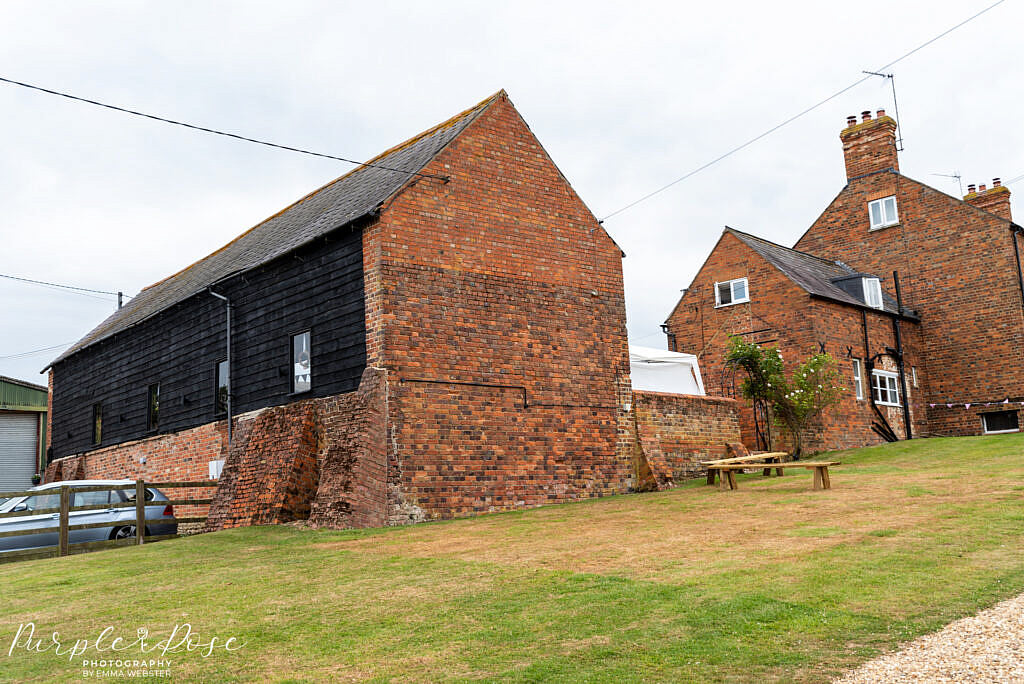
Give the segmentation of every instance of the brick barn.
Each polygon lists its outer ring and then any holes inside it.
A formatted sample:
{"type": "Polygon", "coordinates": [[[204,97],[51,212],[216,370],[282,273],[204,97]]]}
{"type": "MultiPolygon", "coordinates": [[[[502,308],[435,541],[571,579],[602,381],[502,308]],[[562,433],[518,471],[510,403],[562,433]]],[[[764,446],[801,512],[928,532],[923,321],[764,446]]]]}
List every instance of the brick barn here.
{"type": "Polygon", "coordinates": [[[214,527],[311,518],[313,523],[336,526],[376,526],[544,504],[661,485],[687,473],[697,459],[722,454],[725,441],[739,436],[733,400],[663,396],[664,413],[646,410],[659,398],[631,392],[620,251],[559,171],[503,91],[311,193],[209,256],[146,289],[51,364],[52,457],[47,480],[84,477],[205,478],[223,469],[209,524],[214,527]],[[638,423],[647,441],[639,446],[638,423]]]}
{"type": "MultiPolygon", "coordinates": [[[[787,363],[824,349],[839,359],[850,391],[821,428],[813,449],[847,448],[907,437],[980,434],[1019,430],[1024,394],[1024,281],[1021,277],[1022,228],[1011,221],[1009,190],[996,179],[991,188],[971,186],[962,201],[900,174],[895,138],[896,123],[880,109],[876,117],[865,111],[860,122],[851,116],[841,133],[848,183],[791,249],[729,228],[725,232],[665,323],[669,348],[698,354],[709,390],[733,396],[739,380],[722,366],[730,335],[741,335],[751,341],[778,345],[787,363]]],[[[761,421],[743,409],[744,441],[755,446],[761,421]]]]}

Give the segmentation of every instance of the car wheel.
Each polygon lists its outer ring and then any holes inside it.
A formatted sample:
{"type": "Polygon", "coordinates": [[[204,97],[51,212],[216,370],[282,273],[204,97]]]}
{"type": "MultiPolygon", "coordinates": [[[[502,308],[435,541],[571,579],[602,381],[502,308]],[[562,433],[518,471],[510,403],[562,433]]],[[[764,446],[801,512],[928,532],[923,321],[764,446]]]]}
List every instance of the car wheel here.
{"type": "Polygon", "coordinates": [[[129,526],[124,526],[113,529],[110,536],[110,539],[115,540],[119,539],[132,538],[136,536],[136,527],[133,525],[129,526]]]}

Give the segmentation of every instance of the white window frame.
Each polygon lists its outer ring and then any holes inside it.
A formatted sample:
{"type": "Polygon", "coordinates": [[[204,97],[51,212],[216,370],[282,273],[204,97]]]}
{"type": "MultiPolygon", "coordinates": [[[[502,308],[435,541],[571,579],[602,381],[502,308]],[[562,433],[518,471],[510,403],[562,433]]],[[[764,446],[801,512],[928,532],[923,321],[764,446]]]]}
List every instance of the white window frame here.
{"type": "Polygon", "coordinates": [[[865,304],[870,307],[877,309],[884,309],[884,301],[882,297],[882,293],[880,279],[876,277],[866,277],[862,279],[862,286],[864,293],[865,304]]]}
{"type": "Polygon", "coordinates": [[[982,420],[983,434],[989,435],[990,434],[1003,434],[1020,432],[1020,418],[1018,413],[1018,428],[1005,430],[994,430],[992,431],[988,430],[986,418],[987,414],[982,413],[981,416],[982,420]]]}
{"type": "Polygon", "coordinates": [[[716,308],[749,302],[750,298],[749,283],[747,278],[743,277],[726,281],[716,282],[714,285],[716,308]],[[725,303],[721,302],[719,286],[728,284],[731,300],[725,303]],[[736,283],[743,283],[744,298],[736,298],[736,283]]]}
{"type": "Polygon", "coordinates": [[[894,372],[874,369],[872,373],[871,389],[875,404],[879,405],[897,407],[901,406],[900,390],[898,380],[898,374],[894,372]],[[884,388],[886,397],[894,393],[897,401],[881,400],[882,383],[875,383],[876,378],[881,379],[885,378],[884,388]]]}
{"type": "Polygon", "coordinates": [[[868,202],[869,221],[871,230],[875,230],[899,224],[899,219],[897,201],[895,195],[886,197],[877,199],[868,202]],[[891,219],[886,217],[885,204],[888,200],[892,200],[892,215],[891,219]],[[881,221],[876,223],[872,210],[877,205],[881,221]]]}
{"type": "Polygon", "coordinates": [[[301,332],[290,335],[290,353],[292,372],[291,371],[290,390],[291,394],[301,394],[312,390],[312,339],[311,330],[307,329],[301,332]],[[305,347],[302,351],[306,353],[305,364],[296,352],[296,341],[305,337],[305,347]],[[299,389],[298,385],[301,377],[305,377],[305,383],[307,387],[299,389]]]}
{"type": "Polygon", "coordinates": [[[912,384],[914,388],[918,388],[919,384],[917,370],[917,366],[911,366],[912,384]]]}
{"type": "Polygon", "coordinates": [[[854,382],[855,396],[857,400],[864,401],[863,380],[861,360],[857,358],[852,358],[852,364],[854,375],[854,382]]]}

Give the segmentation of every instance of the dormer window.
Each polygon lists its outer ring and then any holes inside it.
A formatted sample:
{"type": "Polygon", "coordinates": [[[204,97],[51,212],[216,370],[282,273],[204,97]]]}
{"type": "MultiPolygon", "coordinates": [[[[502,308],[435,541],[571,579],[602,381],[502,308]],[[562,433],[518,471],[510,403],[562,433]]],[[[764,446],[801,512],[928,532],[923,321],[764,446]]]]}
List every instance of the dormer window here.
{"type": "Polygon", "coordinates": [[[748,282],[747,278],[740,278],[728,281],[720,282],[715,283],[716,307],[726,306],[750,301],[749,300],[748,282]]]}
{"type": "Polygon", "coordinates": [[[862,279],[865,302],[868,306],[878,309],[883,309],[883,302],[880,282],[879,278],[867,277],[862,279]]]}
{"type": "Polygon", "coordinates": [[[870,228],[874,230],[894,225],[898,223],[897,205],[895,196],[891,196],[882,199],[874,200],[868,203],[870,222],[870,228]]]}

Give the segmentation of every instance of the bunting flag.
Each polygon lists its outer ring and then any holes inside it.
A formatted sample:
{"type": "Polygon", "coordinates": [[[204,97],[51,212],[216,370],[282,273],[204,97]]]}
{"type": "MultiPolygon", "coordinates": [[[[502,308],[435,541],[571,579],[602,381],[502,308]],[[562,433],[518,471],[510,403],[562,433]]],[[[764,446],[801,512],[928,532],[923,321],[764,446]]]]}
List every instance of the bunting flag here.
{"type": "MultiPolygon", "coordinates": [[[[946,403],[944,404],[946,408],[962,407],[969,410],[972,406],[977,407],[1006,406],[1019,404],[1020,406],[1024,406],[1024,401],[1011,401],[1007,398],[1002,401],[990,402],[960,402],[946,403]]],[[[929,407],[934,408],[943,404],[941,403],[929,403],[929,407]]]]}

